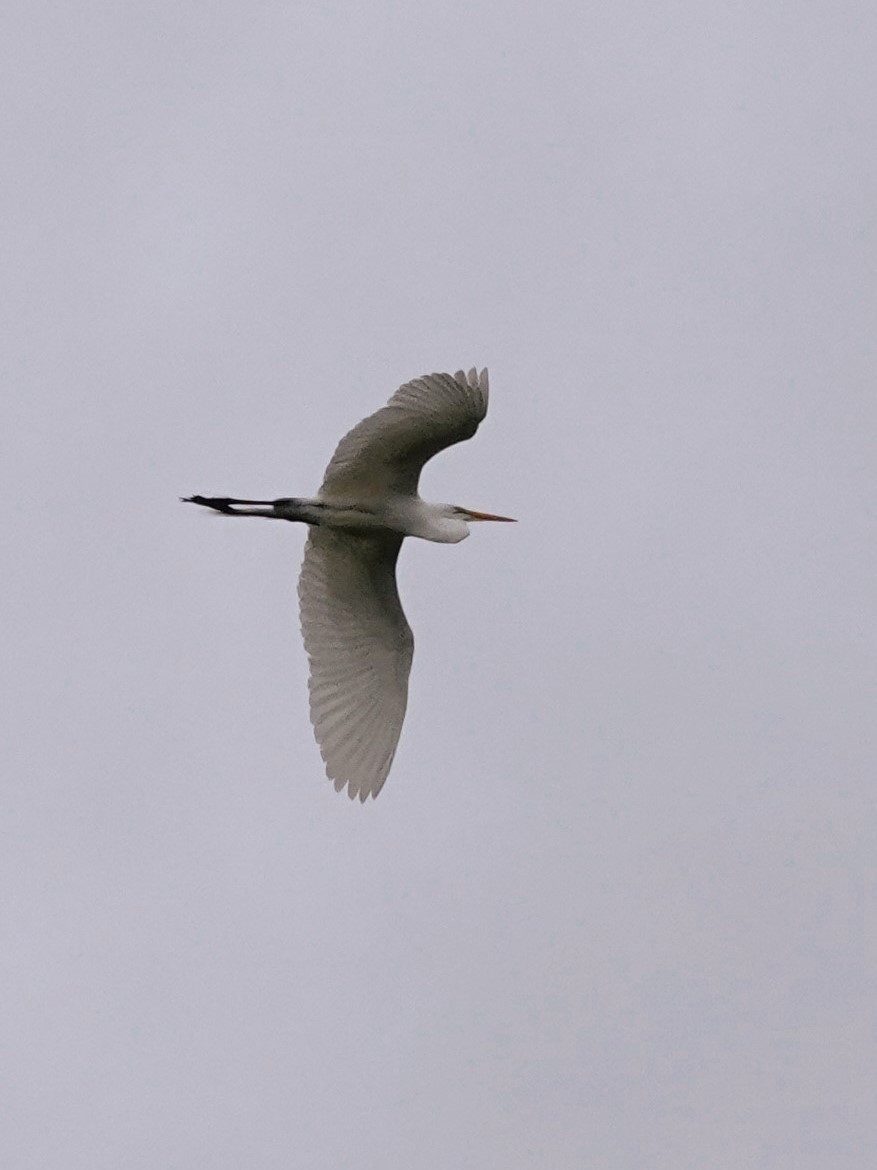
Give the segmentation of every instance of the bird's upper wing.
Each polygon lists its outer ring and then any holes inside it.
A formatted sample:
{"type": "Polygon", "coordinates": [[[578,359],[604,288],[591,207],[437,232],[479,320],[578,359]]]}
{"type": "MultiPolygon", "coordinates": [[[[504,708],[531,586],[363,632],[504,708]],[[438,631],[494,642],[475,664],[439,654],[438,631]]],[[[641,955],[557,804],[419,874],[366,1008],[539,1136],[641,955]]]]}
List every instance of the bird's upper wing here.
{"type": "Polygon", "coordinates": [[[328,775],[340,792],[347,784],[350,798],[376,796],[387,777],[398,743],[406,709],[408,681],[413,653],[413,636],[400,604],[394,570],[403,537],[390,533],[364,537],[316,526],[309,533],[299,584],[300,612],[304,643],[310,662],[310,716],[328,775]]]}
{"type": "Polygon", "coordinates": [[[366,500],[392,494],[416,494],[421,470],[426,461],[442,449],[473,436],[488,410],[488,371],[484,368],[479,375],[474,368],[466,375],[462,370],[453,375],[440,373],[430,374],[404,384],[383,408],[362,421],[341,440],[326,470],[320,493],[323,498],[366,500]]]}

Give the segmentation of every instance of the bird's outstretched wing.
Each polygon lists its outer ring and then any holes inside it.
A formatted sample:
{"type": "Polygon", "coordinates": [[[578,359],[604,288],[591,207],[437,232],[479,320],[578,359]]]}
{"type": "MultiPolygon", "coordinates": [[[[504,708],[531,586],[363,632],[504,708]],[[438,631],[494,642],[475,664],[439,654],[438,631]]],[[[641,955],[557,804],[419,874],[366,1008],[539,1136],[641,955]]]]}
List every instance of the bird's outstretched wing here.
{"type": "Polygon", "coordinates": [[[488,403],[488,371],[484,368],[479,375],[474,368],[466,375],[462,370],[454,374],[438,373],[427,375],[404,384],[384,407],[362,421],[341,440],[326,470],[319,496],[328,499],[354,499],[361,501],[393,494],[416,494],[420,472],[427,460],[444,448],[472,437],[486,414],[488,403]]]}
{"type": "Polygon", "coordinates": [[[397,747],[406,709],[408,681],[413,654],[413,637],[398,596],[394,569],[403,537],[390,533],[363,537],[316,526],[309,533],[299,583],[300,613],[304,643],[310,662],[310,716],[328,775],[339,792],[347,785],[350,798],[376,796],[385,781],[397,747]]]}

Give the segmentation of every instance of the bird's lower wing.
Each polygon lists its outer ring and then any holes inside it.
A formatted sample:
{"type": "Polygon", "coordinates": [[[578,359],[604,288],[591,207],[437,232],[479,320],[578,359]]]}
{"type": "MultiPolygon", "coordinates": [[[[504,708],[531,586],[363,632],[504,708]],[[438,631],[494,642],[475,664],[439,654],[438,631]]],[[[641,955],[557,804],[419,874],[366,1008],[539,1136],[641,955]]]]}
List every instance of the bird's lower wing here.
{"type": "Polygon", "coordinates": [[[398,597],[394,570],[402,538],[391,534],[364,536],[341,533],[325,528],[312,528],[308,537],[299,583],[300,614],[304,642],[310,663],[310,716],[328,775],[340,792],[347,785],[350,798],[376,796],[387,777],[398,743],[406,709],[408,681],[413,653],[413,637],[398,597]]]}

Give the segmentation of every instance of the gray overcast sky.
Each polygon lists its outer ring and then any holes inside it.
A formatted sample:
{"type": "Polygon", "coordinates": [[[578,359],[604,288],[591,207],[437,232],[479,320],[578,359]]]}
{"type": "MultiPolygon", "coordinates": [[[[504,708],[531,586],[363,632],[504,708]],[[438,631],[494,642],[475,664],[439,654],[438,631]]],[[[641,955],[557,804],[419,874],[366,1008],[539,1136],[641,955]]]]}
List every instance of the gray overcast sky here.
{"type": "Polygon", "coordinates": [[[877,16],[872,2],[373,3],[9,3],[2,14],[2,344],[3,627],[0,1007],[3,1170],[357,1170],[861,1168],[872,1165],[877,1137],[873,928],[875,872],[875,157],[877,16]],[[476,440],[444,455],[424,475],[424,495],[519,517],[518,526],[482,526],[459,548],[407,543],[400,582],[417,643],[408,719],[392,775],[377,803],[353,806],[326,783],[310,729],[294,589],[304,533],[293,525],[234,524],[178,505],[179,494],[307,495],[341,434],[412,375],[476,364],[491,367],[492,411],[476,440]]]}

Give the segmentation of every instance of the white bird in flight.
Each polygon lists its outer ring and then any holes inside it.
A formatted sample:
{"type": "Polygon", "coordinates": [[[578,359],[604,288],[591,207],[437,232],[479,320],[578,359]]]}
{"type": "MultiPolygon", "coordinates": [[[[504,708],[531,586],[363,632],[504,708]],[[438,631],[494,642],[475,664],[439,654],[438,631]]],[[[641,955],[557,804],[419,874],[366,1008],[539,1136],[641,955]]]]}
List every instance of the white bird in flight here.
{"type": "Polygon", "coordinates": [[[440,450],[473,437],[488,407],[488,372],[434,373],[404,384],[382,408],[359,423],[338,444],[316,497],[261,501],[193,496],[184,499],[228,515],[261,517],[304,522],[310,526],[298,587],[302,634],[309,661],[310,717],[328,776],[340,792],[346,785],[350,799],[376,797],[388,776],[403,726],[414,640],[399,599],[394,567],[405,535],[442,543],[456,543],[468,537],[470,521],[512,521],[505,517],[445,504],[427,504],[418,494],[418,480],[424,464],[440,450]]]}

